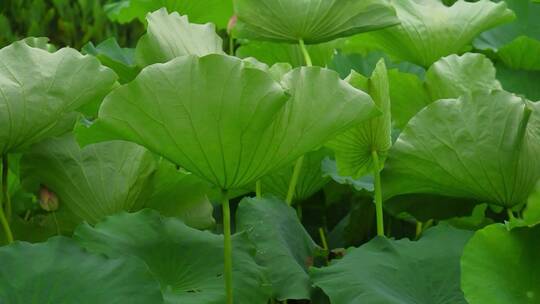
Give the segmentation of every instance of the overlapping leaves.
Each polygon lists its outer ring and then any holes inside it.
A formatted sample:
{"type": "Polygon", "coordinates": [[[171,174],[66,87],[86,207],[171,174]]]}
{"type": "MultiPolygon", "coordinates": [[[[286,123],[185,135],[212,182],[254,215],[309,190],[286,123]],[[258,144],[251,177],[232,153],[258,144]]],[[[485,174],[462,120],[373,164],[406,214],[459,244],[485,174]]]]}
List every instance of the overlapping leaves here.
{"type": "Polygon", "coordinates": [[[202,57],[183,56],[164,64],[148,66],[133,82],[116,90],[107,97],[100,110],[98,124],[110,130],[112,136],[136,142],[165,157],[199,176],[224,189],[236,188],[250,184],[271,170],[290,163],[301,155],[315,148],[323,142],[352,125],[372,116],[377,112],[370,97],[339,79],[335,72],[319,68],[297,68],[285,74],[280,84],[264,71],[246,66],[245,62],[231,57],[213,54],[202,57]]]}
{"type": "Polygon", "coordinates": [[[148,192],[148,179],[155,169],[154,157],[144,148],[129,142],[115,141],[99,143],[80,148],[70,134],[59,138],[54,138],[36,145],[23,157],[21,169],[24,183],[30,190],[37,190],[39,185],[45,186],[58,196],[60,203],[60,212],[68,211],[76,217],[78,222],[84,220],[90,223],[96,223],[104,217],[122,211],[138,210],[144,202],[143,198],[148,192]]]}
{"type": "MultiPolygon", "coordinates": [[[[101,253],[112,258],[131,256],[144,261],[161,286],[166,303],[197,304],[201,303],[218,304],[226,303],[223,274],[223,236],[190,228],[176,218],[162,218],[157,212],[146,209],[133,214],[122,213],[108,218],[94,227],[84,224],[75,231],[75,237],[83,247],[92,252],[101,253]]],[[[233,266],[234,290],[238,303],[266,304],[269,297],[270,289],[262,274],[262,269],[253,261],[254,249],[245,234],[233,235],[233,266]]]]}
{"type": "Polygon", "coordinates": [[[456,53],[462,53],[470,49],[471,44],[476,36],[485,31],[496,26],[513,20],[514,16],[513,12],[509,10],[504,2],[494,3],[488,0],[481,0],[473,3],[460,0],[449,7],[444,5],[440,0],[413,0],[409,1],[391,0],[392,4],[396,10],[400,25],[382,30],[358,36],[353,38],[358,44],[363,45],[367,44],[378,48],[396,58],[418,64],[427,68],[441,57],[456,53]]]}
{"type": "Polygon", "coordinates": [[[320,250],[298,220],[295,210],[290,207],[283,201],[273,198],[265,198],[261,199],[247,198],[240,203],[237,213],[237,230],[242,231],[247,231],[251,239],[256,242],[257,250],[256,258],[262,265],[266,266],[266,271],[272,284],[274,297],[280,300],[289,299],[309,299],[311,289],[309,276],[306,271],[313,263],[315,256],[320,250]]]}
{"type": "Polygon", "coordinates": [[[320,287],[329,297],[332,304],[345,304],[357,302],[395,304],[401,303],[414,304],[467,304],[460,288],[460,258],[464,246],[473,233],[446,226],[440,226],[427,231],[420,241],[413,242],[406,239],[397,241],[379,237],[360,247],[349,249],[344,258],[335,262],[328,267],[311,269],[311,275],[315,286],[320,287]]]}
{"type": "Polygon", "coordinates": [[[30,47],[24,42],[20,41],[12,44],[0,50],[0,154],[24,150],[29,146],[48,137],[63,134],[72,128],[77,116],[76,110],[82,106],[102,99],[111,90],[117,76],[110,69],[102,67],[97,59],[90,56],[83,56],[73,49],[65,48],[53,53],[37,48],[30,47]]]}
{"type": "Polygon", "coordinates": [[[163,299],[157,282],[142,262],[134,259],[108,259],[102,255],[91,254],[82,249],[72,240],[62,237],[57,237],[49,240],[45,243],[31,244],[24,242],[18,242],[6,247],[0,248],[0,258],[3,262],[0,271],[0,298],[5,304],[79,303],[84,304],[99,303],[121,304],[126,303],[142,304],[153,303],[163,303],[163,299]]]}

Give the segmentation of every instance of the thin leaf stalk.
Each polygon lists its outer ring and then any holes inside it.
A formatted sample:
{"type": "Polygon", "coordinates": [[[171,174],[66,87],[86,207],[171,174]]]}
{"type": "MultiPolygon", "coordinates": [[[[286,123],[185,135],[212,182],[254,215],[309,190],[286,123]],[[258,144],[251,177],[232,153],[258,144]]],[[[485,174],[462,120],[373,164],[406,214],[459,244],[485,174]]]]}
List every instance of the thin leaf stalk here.
{"type": "Polygon", "coordinates": [[[514,215],[512,210],[508,208],[509,209],[506,209],[509,221],[517,220],[516,219],[516,217],[514,215]]]}
{"type": "Polygon", "coordinates": [[[55,224],[57,235],[60,236],[61,234],[61,232],[58,220],[57,219],[55,211],[52,211],[52,216],[55,224]]]}
{"type": "Polygon", "coordinates": [[[377,235],[384,236],[383,208],[382,195],[381,183],[380,172],[380,166],[379,157],[377,151],[373,150],[372,153],[373,166],[374,184],[374,197],[376,208],[377,235]]]}
{"type": "Polygon", "coordinates": [[[259,200],[262,196],[262,187],[261,182],[262,181],[258,180],[256,182],[256,196],[259,200]]]}
{"type": "Polygon", "coordinates": [[[4,213],[3,208],[0,207],[0,222],[3,228],[8,244],[10,244],[14,241],[13,237],[9,224],[6,218],[4,213]]]}
{"type": "Polygon", "coordinates": [[[224,276],[225,282],[226,300],[226,304],[233,304],[233,283],[232,252],[231,229],[231,221],[229,200],[227,195],[227,191],[223,189],[222,194],[222,203],[223,221],[224,243],[224,276]]]}
{"type": "Polygon", "coordinates": [[[308,51],[303,40],[304,39],[299,39],[299,45],[305,60],[306,66],[313,66],[312,61],[308,51]]]}
{"type": "Polygon", "coordinates": [[[7,155],[2,156],[2,203],[0,203],[0,223],[4,231],[8,244],[12,243],[14,239],[13,240],[13,235],[10,227],[8,219],[4,211],[4,204],[7,211],[11,212],[11,206],[9,199],[9,195],[7,191],[8,190],[7,185],[7,181],[8,166],[7,155]]]}
{"type": "Polygon", "coordinates": [[[8,182],[8,175],[9,171],[8,162],[8,157],[6,153],[2,158],[2,198],[5,206],[5,215],[8,221],[9,222],[11,218],[12,211],[11,200],[9,193],[8,182]]]}
{"type": "Polygon", "coordinates": [[[298,180],[301,172],[304,156],[300,156],[302,157],[298,158],[294,166],[293,173],[290,181],[286,198],[287,205],[291,205],[294,198],[295,191],[298,180]]]}
{"type": "MultiPolygon", "coordinates": [[[[287,194],[286,199],[287,205],[291,205],[294,198],[295,191],[299,176],[301,171],[303,160],[303,156],[299,157],[295,164],[289,185],[287,194]]],[[[299,39],[299,45],[304,57],[307,66],[312,66],[312,61],[308,51],[304,43],[303,39],[299,39]]]]}

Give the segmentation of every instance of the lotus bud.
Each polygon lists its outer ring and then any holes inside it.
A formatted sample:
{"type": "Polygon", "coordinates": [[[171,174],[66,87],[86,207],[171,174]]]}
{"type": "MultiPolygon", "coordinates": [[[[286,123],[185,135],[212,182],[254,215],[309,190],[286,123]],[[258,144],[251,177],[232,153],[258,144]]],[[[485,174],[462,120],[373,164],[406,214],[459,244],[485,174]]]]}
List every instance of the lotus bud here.
{"type": "Polygon", "coordinates": [[[39,203],[42,209],[43,209],[50,212],[52,211],[56,211],[58,209],[59,203],[57,195],[46,187],[47,186],[41,185],[41,187],[39,193],[39,203]]]}
{"type": "Polygon", "coordinates": [[[229,35],[231,34],[233,29],[237,22],[237,18],[238,19],[236,15],[233,15],[229,20],[227,27],[227,32],[229,35]]]}

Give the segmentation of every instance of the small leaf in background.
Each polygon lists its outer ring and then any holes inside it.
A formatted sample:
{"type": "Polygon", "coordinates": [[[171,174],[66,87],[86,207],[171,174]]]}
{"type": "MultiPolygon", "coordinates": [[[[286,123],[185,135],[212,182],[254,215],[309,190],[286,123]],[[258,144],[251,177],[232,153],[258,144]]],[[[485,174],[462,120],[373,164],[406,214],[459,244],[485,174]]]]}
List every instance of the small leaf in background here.
{"type": "Polygon", "coordinates": [[[537,55],[540,48],[540,19],[536,17],[540,16],[540,4],[537,4],[530,0],[506,0],[502,1],[515,13],[516,17],[512,22],[496,27],[481,34],[474,42],[475,47],[482,50],[494,51],[499,59],[508,67],[513,69],[536,70],[540,70],[540,57],[537,55]]]}
{"type": "MultiPolygon", "coordinates": [[[[223,274],[224,269],[223,244],[223,236],[190,228],[178,219],[161,217],[157,212],[146,209],[133,214],[123,213],[109,217],[93,227],[84,223],[75,231],[74,237],[82,246],[91,252],[100,253],[112,258],[131,256],[144,261],[154,276],[160,283],[166,303],[201,304],[222,304],[226,302],[223,274]]],[[[234,292],[237,303],[266,304],[269,298],[270,289],[262,273],[262,268],[255,263],[253,256],[255,250],[245,234],[235,234],[233,238],[233,266],[234,292]]]]}
{"type": "Polygon", "coordinates": [[[298,219],[296,212],[283,201],[269,197],[260,199],[252,198],[245,198],[240,202],[237,212],[237,230],[247,232],[251,240],[255,242],[257,250],[256,256],[258,263],[264,266],[273,287],[273,296],[279,300],[292,299],[310,299],[311,285],[307,271],[315,259],[316,253],[321,250],[313,241],[298,219]]]}
{"type": "Polygon", "coordinates": [[[462,53],[470,49],[470,45],[476,36],[489,29],[508,22],[512,21],[515,17],[512,11],[508,9],[505,3],[494,3],[488,0],[481,0],[473,3],[459,0],[450,7],[446,6],[439,0],[412,0],[408,1],[392,0],[391,2],[396,10],[398,18],[401,24],[397,26],[370,33],[359,35],[349,39],[356,40],[355,44],[368,46],[382,50],[392,57],[417,64],[426,68],[442,57],[457,53],[462,53]]]}
{"type": "Polygon", "coordinates": [[[368,93],[373,99],[375,104],[382,113],[382,115],[361,123],[334,138],[325,144],[335,152],[335,157],[339,174],[345,176],[350,176],[356,179],[372,173],[374,169],[372,154],[375,151],[380,157],[379,169],[382,169],[386,155],[392,144],[391,133],[391,121],[389,85],[386,66],[382,58],[377,64],[370,78],[367,78],[358,73],[354,72],[346,79],[351,85],[368,93]]]}
{"type": "MultiPolygon", "coordinates": [[[[253,57],[269,65],[285,62],[291,64],[292,67],[297,67],[305,65],[305,59],[299,46],[295,44],[285,43],[279,43],[254,40],[240,46],[236,51],[236,55],[241,58],[253,57]]],[[[306,46],[311,58],[313,65],[324,67],[331,61],[334,54],[337,43],[333,42],[306,46]]]]}
{"type": "Polygon", "coordinates": [[[148,186],[151,192],[144,202],[145,207],[154,209],[159,211],[161,215],[169,217],[176,217],[182,220],[186,225],[199,229],[208,229],[215,225],[215,221],[212,215],[214,209],[207,196],[215,191],[209,183],[182,169],[177,169],[175,165],[162,158],[158,164],[156,172],[152,175],[148,186]]]}
{"type": "Polygon", "coordinates": [[[540,250],[540,243],[538,239],[540,232],[540,226],[528,227],[520,227],[509,230],[502,224],[494,224],[477,231],[465,247],[461,262],[462,275],[461,287],[469,304],[505,304],[509,303],[522,304],[529,304],[538,303],[540,299],[540,278],[538,274],[540,270],[540,263],[538,257],[540,250]]]}
{"type": "Polygon", "coordinates": [[[322,289],[330,298],[332,304],[367,303],[402,304],[467,304],[460,288],[460,260],[463,248],[473,233],[468,231],[456,229],[446,225],[440,225],[426,231],[420,241],[398,240],[393,240],[382,237],[378,237],[358,248],[349,248],[342,259],[334,261],[330,266],[323,268],[311,268],[310,272],[314,285],[322,289]]]}
{"type": "Polygon", "coordinates": [[[308,44],[320,43],[362,32],[370,31],[395,25],[399,22],[392,7],[387,1],[373,0],[355,1],[339,0],[331,1],[317,0],[280,2],[279,0],[234,0],[234,9],[238,20],[233,32],[237,37],[258,40],[267,40],[281,42],[298,43],[299,39],[303,39],[308,44]]]}
{"type": "Polygon", "coordinates": [[[31,244],[24,242],[17,242],[11,245],[0,248],[0,258],[3,262],[0,271],[0,299],[7,304],[23,303],[28,304],[59,303],[68,303],[91,304],[99,303],[122,304],[128,303],[139,304],[158,304],[163,302],[158,283],[153,277],[144,263],[132,258],[108,259],[102,255],[91,254],[79,247],[73,240],[63,237],[55,237],[45,243],[31,244]]]}
{"type": "Polygon", "coordinates": [[[328,157],[323,160],[322,164],[322,168],[324,175],[330,177],[334,181],[339,184],[346,185],[351,185],[357,191],[361,191],[363,190],[371,192],[374,191],[374,183],[372,175],[365,175],[360,178],[356,179],[350,176],[341,176],[338,172],[336,161],[328,157]]]}
{"type": "MultiPolygon", "coordinates": [[[[324,185],[331,180],[323,174],[321,167],[323,159],[332,153],[327,149],[321,148],[319,149],[305,154],[295,190],[294,198],[299,201],[306,199],[324,187],[324,185]]],[[[269,193],[278,197],[284,200],[286,198],[290,180],[293,174],[294,168],[294,164],[291,165],[265,176],[261,180],[262,192],[265,194],[269,193]]]]}
{"type": "Polygon", "coordinates": [[[540,71],[532,71],[520,70],[512,69],[507,67],[502,64],[496,64],[497,72],[497,78],[501,83],[504,89],[508,91],[513,92],[517,94],[522,95],[531,100],[536,101],[540,101],[540,86],[537,84],[540,83],[540,71]]]}
{"type": "Polygon", "coordinates": [[[502,89],[500,84],[496,79],[496,71],[492,62],[486,56],[479,54],[467,53],[460,56],[456,55],[445,56],[433,64],[426,72],[426,87],[432,101],[448,98],[457,98],[465,94],[481,90],[498,90],[502,89]]]}
{"type": "Polygon", "coordinates": [[[143,67],[151,64],[167,62],[177,57],[189,55],[203,56],[209,54],[223,54],[222,45],[222,39],[217,35],[213,24],[200,24],[190,23],[186,14],[182,16],[175,12],[169,14],[166,9],[161,9],[149,14],[146,17],[148,24],[147,29],[147,33],[140,38],[136,48],[136,61],[139,66],[143,67]]]}
{"type": "Polygon", "coordinates": [[[128,23],[135,19],[144,20],[148,13],[153,12],[164,7],[170,12],[177,12],[182,15],[188,15],[193,23],[206,23],[211,22],[215,24],[220,28],[226,28],[229,19],[233,14],[232,2],[221,0],[207,0],[203,1],[197,0],[118,0],[118,1],[105,5],[105,10],[109,18],[120,23],[128,23]]]}
{"type": "Polygon", "coordinates": [[[135,63],[135,50],[131,48],[121,48],[115,38],[110,38],[95,46],[91,41],[81,49],[85,53],[94,56],[100,60],[102,64],[112,69],[119,77],[119,83],[125,83],[134,79],[140,70],[135,63]]]}

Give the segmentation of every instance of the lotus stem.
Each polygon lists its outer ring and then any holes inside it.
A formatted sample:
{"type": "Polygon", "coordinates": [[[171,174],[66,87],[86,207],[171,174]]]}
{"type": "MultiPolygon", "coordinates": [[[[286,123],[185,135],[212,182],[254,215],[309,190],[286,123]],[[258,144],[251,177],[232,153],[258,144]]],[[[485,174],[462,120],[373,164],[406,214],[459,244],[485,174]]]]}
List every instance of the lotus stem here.
{"type": "Polygon", "coordinates": [[[11,201],[9,193],[8,184],[8,174],[9,170],[8,163],[8,157],[6,153],[2,158],[2,193],[3,201],[5,205],[5,214],[6,218],[9,222],[11,218],[12,210],[11,201]]]}
{"type": "Polygon", "coordinates": [[[421,236],[423,229],[422,231],[422,226],[423,226],[422,222],[418,221],[416,223],[416,229],[415,238],[417,241],[420,237],[420,234],[421,236]]]}
{"type": "Polygon", "coordinates": [[[291,206],[294,197],[296,186],[296,185],[298,181],[302,166],[304,156],[300,156],[302,157],[298,158],[294,166],[293,173],[291,177],[287,194],[286,199],[287,204],[291,206]]]}
{"type": "Polygon", "coordinates": [[[256,182],[256,198],[260,199],[262,196],[262,188],[261,181],[259,180],[257,181],[256,182]]]}
{"type": "Polygon", "coordinates": [[[13,235],[7,218],[4,212],[4,203],[6,207],[6,212],[8,209],[11,214],[11,205],[9,199],[9,195],[7,191],[8,190],[7,185],[7,174],[8,170],[7,155],[2,156],[2,202],[0,205],[0,224],[2,225],[8,244],[12,243],[14,239],[13,240],[13,235]]]}
{"type": "Polygon", "coordinates": [[[233,34],[229,34],[229,54],[230,56],[234,56],[235,55],[234,52],[235,54],[234,45],[234,39],[232,35],[233,34]]]}
{"type": "Polygon", "coordinates": [[[507,208],[509,209],[506,209],[508,217],[509,220],[511,221],[516,219],[516,218],[513,213],[511,209],[507,208]]]}
{"type": "Polygon", "coordinates": [[[383,208],[380,172],[380,166],[379,159],[377,151],[373,150],[372,153],[373,166],[374,184],[374,197],[376,208],[377,233],[380,236],[384,236],[383,208]]]}
{"type": "Polygon", "coordinates": [[[8,222],[6,218],[4,213],[3,208],[0,207],[0,223],[1,223],[7,240],[8,244],[11,244],[13,241],[13,236],[8,222]]]}
{"type": "Polygon", "coordinates": [[[56,215],[55,211],[52,211],[52,216],[56,227],[57,235],[60,236],[61,234],[60,228],[56,215]]]}
{"type": "Polygon", "coordinates": [[[312,66],[312,61],[308,51],[304,43],[303,39],[299,39],[299,45],[304,57],[306,65],[308,66],[312,66]]]}
{"type": "Polygon", "coordinates": [[[226,304],[233,304],[233,280],[232,253],[231,228],[231,222],[229,201],[226,190],[222,190],[222,202],[223,220],[224,242],[224,276],[225,282],[226,300],[226,304]]]}

